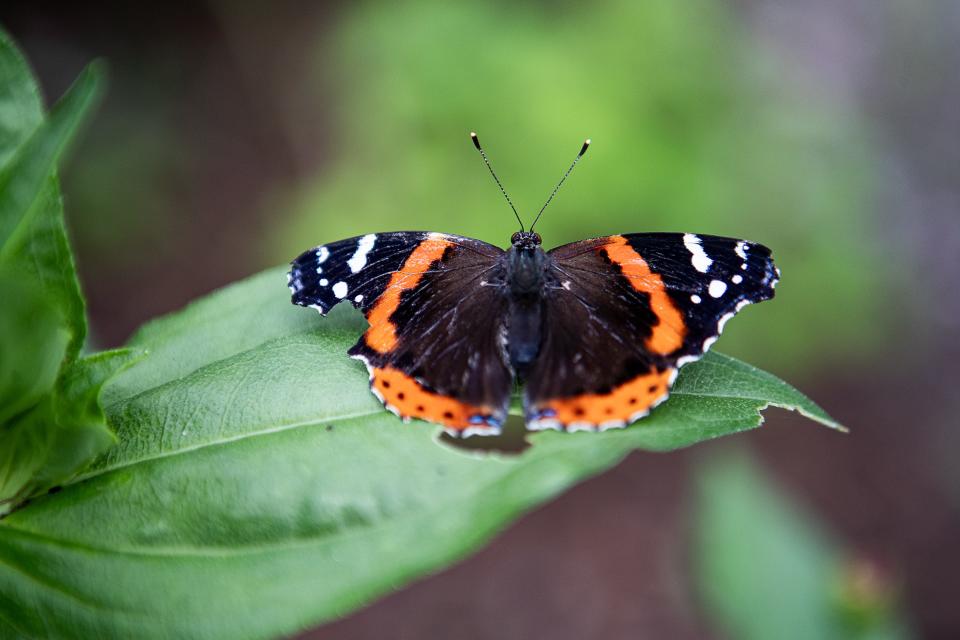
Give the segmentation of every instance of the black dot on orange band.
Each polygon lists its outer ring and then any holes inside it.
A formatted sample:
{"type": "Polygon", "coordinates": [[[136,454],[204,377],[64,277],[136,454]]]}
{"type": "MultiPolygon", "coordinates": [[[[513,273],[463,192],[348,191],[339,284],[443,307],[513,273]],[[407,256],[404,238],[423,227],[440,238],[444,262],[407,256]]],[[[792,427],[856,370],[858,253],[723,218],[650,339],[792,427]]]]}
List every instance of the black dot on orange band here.
{"type": "Polygon", "coordinates": [[[637,398],[633,397],[632,396],[629,400],[629,404],[634,405],[638,402],[637,398]]]}
{"type": "Polygon", "coordinates": [[[580,416],[584,415],[585,411],[582,407],[576,407],[574,410],[575,415],[580,416]]]}
{"type": "Polygon", "coordinates": [[[397,398],[402,401],[403,400],[405,399],[405,395],[404,392],[400,392],[397,394],[397,398]]]}
{"type": "Polygon", "coordinates": [[[416,407],[416,411],[420,413],[424,412],[425,411],[425,407],[423,405],[419,405],[416,407]]]}
{"type": "Polygon", "coordinates": [[[613,408],[611,407],[607,407],[605,408],[605,412],[607,415],[611,415],[613,412],[613,408]]]}
{"type": "Polygon", "coordinates": [[[648,392],[653,393],[657,391],[658,387],[658,385],[653,384],[655,385],[650,385],[648,389],[648,392]]]}
{"type": "Polygon", "coordinates": [[[382,386],[385,388],[390,388],[391,385],[389,381],[387,380],[383,380],[382,382],[382,386]]]}
{"type": "Polygon", "coordinates": [[[453,413],[449,411],[445,411],[443,414],[443,417],[447,419],[452,419],[453,417],[453,413]]]}

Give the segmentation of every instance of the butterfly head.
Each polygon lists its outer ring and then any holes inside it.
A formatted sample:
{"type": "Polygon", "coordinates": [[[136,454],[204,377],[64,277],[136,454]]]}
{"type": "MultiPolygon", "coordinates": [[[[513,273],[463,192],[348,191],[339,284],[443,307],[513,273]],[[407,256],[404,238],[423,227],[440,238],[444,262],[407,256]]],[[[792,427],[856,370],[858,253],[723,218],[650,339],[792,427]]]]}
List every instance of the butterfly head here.
{"type": "Polygon", "coordinates": [[[538,233],[529,231],[518,231],[513,234],[511,238],[511,244],[518,249],[532,249],[540,246],[542,241],[541,237],[538,233]]]}

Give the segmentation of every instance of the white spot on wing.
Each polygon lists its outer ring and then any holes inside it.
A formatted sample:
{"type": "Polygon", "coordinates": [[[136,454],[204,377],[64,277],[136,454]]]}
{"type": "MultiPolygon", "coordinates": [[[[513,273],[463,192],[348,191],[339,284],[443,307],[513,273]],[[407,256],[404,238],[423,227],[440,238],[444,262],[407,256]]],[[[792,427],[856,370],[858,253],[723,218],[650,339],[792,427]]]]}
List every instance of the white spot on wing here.
{"type": "Polygon", "coordinates": [[[319,283],[320,285],[325,287],[326,286],[329,284],[329,281],[325,278],[321,279],[320,279],[319,283]]]}
{"type": "Polygon", "coordinates": [[[700,296],[696,294],[694,294],[690,296],[691,301],[695,304],[700,304],[702,300],[700,296]]]}
{"type": "Polygon", "coordinates": [[[317,257],[317,263],[322,264],[329,256],[329,250],[325,246],[317,247],[316,253],[317,257]]]}
{"type": "Polygon", "coordinates": [[[735,284],[740,284],[743,280],[742,276],[738,274],[735,274],[731,279],[731,281],[735,284]]]}
{"type": "Polygon", "coordinates": [[[711,297],[718,298],[722,296],[726,292],[727,286],[723,281],[717,280],[712,280],[709,285],[708,292],[711,297]]]}
{"type": "Polygon", "coordinates": [[[341,281],[334,284],[332,288],[333,294],[339,299],[343,299],[348,293],[348,286],[345,282],[341,281]]]}
{"type": "Polygon", "coordinates": [[[376,234],[367,234],[361,238],[353,255],[347,262],[350,268],[352,273],[357,273],[366,265],[367,259],[367,254],[373,249],[376,239],[376,234]]]}
{"type": "Polygon", "coordinates": [[[701,243],[701,239],[697,235],[688,233],[683,235],[683,241],[686,248],[692,255],[691,262],[695,269],[702,273],[706,273],[713,261],[705,252],[701,243]]]}
{"type": "Polygon", "coordinates": [[[735,247],[735,252],[742,260],[746,261],[747,259],[746,251],[749,250],[749,246],[746,242],[741,240],[742,241],[738,241],[735,247]]]}
{"type": "Polygon", "coordinates": [[[358,294],[354,299],[354,302],[358,303],[362,302],[362,301],[364,297],[362,294],[358,294]]]}

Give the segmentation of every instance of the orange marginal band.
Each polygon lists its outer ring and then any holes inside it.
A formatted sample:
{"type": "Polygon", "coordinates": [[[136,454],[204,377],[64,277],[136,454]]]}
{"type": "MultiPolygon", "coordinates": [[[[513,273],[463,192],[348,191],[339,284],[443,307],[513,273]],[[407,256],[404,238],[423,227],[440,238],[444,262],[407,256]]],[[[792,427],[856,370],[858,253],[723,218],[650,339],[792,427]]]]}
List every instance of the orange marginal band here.
{"type": "Polygon", "coordinates": [[[431,264],[441,258],[444,252],[452,243],[440,237],[430,237],[418,245],[407,258],[400,270],[394,272],[384,292],[370,310],[367,316],[370,327],[365,334],[366,344],[375,351],[382,354],[392,351],[397,345],[396,327],[389,319],[399,306],[402,293],[417,286],[424,273],[429,269],[431,264]]]}
{"type": "Polygon", "coordinates": [[[610,243],[603,246],[610,260],[621,266],[624,275],[636,290],[648,294],[651,309],[660,321],[653,327],[651,335],[646,341],[646,347],[654,353],[663,354],[671,353],[682,346],[686,330],[683,317],[666,292],[666,288],[659,274],[652,272],[644,259],[629,244],[626,238],[619,236],[610,236],[610,243]]]}
{"type": "Polygon", "coordinates": [[[404,418],[416,418],[433,422],[457,429],[464,429],[477,423],[469,421],[471,417],[481,416],[486,418],[493,414],[489,408],[480,407],[461,402],[452,398],[425,390],[416,380],[399,370],[391,367],[372,369],[371,386],[379,395],[385,404],[395,409],[404,418]]]}
{"type": "Polygon", "coordinates": [[[559,398],[540,403],[535,410],[566,426],[578,422],[599,425],[610,422],[627,422],[631,416],[647,411],[659,400],[667,395],[672,374],[675,369],[666,369],[660,374],[654,369],[647,373],[636,377],[604,394],[587,394],[566,398],[559,398]]]}

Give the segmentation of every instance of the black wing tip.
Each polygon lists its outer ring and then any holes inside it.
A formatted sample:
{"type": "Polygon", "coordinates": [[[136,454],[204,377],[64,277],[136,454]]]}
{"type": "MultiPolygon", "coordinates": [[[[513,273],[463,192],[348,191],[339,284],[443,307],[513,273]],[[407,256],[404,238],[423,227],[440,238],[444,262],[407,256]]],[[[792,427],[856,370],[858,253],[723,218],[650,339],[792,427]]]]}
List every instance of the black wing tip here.
{"type": "Polygon", "coordinates": [[[320,314],[325,316],[329,310],[320,301],[321,276],[316,271],[317,260],[316,255],[316,249],[311,249],[303,253],[291,262],[291,268],[287,275],[287,284],[291,294],[291,303],[299,306],[313,308],[317,310],[320,314]]]}

